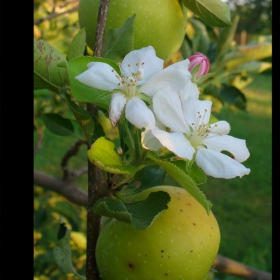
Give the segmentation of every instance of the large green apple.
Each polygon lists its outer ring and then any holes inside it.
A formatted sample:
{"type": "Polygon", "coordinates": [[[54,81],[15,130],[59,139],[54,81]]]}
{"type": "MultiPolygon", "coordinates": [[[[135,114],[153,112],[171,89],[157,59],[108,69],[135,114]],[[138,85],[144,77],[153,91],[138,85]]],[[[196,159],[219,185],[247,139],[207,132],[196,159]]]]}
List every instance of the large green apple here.
{"type": "MultiPolygon", "coordinates": [[[[134,25],[134,49],[138,49],[150,45],[155,48],[157,56],[161,58],[167,62],[179,49],[184,39],[186,23],[181,6],[178,0],[111,0],[109,6],[107,19],[105,33],[110,29],[118,28],[122,27],[128,18],[136,14],[136,17],[134,25]]],[[[86,27],[86,41],[88,46],[92,49],[94,44],[94,40],[96,31],[98,11],[99,10],[100,0],[80,0],[78,12],[79,18],[79,23],[81,28],[86,27]]]]}
{"type": "Polygon", "coordinates": [[[218,224],[212,212],[208,215],[203,207],[185,189],[171,186],[158,186],[143,191],[134,201],[141,200],[149,195],[150,192],[165,191],[170,195],[171,199],[168,205],[168,209],[159,216],[155,220],[150,227],[144,230],[138,230],[134,228],[130,224],[113,219],[108,223],[104,227],[100,233],[97,243],[96,252],[97,265],[103,280],[160,280],[164,279],[181,280],[203,280],[212,266],[219,249],[220,241],[220,232],[218,224]]]}

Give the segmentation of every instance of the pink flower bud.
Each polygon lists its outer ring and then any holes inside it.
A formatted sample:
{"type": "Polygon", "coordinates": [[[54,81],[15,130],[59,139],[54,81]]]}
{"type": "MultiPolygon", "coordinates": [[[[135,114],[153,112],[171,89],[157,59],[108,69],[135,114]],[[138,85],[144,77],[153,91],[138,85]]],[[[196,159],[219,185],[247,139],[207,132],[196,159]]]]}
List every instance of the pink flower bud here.
{"type": "Polygon", "coordinates": [[[207,74],[209,70],[210,66],[210,63],[208,59],[204,54],[198,52],[196,53],[190,57],[189,58],[190,63],[188,69],[190,72],[198,65],[200,65],[195,78],[198,79],[202,76],[207,74]]]}

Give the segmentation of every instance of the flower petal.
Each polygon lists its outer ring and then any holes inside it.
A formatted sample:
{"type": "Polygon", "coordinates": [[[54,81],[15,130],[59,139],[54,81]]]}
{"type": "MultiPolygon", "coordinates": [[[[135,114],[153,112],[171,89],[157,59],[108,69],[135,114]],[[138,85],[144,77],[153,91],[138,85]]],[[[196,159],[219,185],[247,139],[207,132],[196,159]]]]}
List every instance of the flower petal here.
{"type": "Polygon", "coordinates": [[[181,102],[179,96],[176,92],[171,90],[169,86],[161,89],[153,98],[153,109],[158,120],[167,127],[171,129],[171,131],[175,132],[188,133],[189,131],[189,127],[185,121],[184,118],[181,106],[181,102]]]}
{"type": "Polygon", "coordinates": [[[198,125],[204,123],[204,124],[208,124],[210,118],[212,102],[207,100],[199,100],[192,98],[194,97],[190,97],[187,99],[183,99],[182,102],[182,106],[185,122],[189,125],[198,127],[198,125]]]}
{"type": "Polygon", "coordinates": [[[218,121],[218,122],[211,124],[211,134],[217,134],[221,135],[222,133],[222,135],[227,134],[229,133],[231,128],[229,123],[225,121],[218,121]]]}
{"type": "Polygon", "coordinates": [[[113,126],[116,126],[116,124],[118,121],[122,113],[124,107],[126,103],[126,99],[123,93],[113,93],[112,96],[110,104],[109,113],[109,119],[110,119],[113,126]]]}
{"type": "Polygon", "coordinates": [[[151,97],[160,89],[167,86],[171,86],[174,91],[180,92],[186,85],[190,80],[191,78],[191,74],[188,70],[188,66],[189,62],[186,58],[186,60],[179,62],[173,64],[164,69],[150,78],[143,86],[139,88],[138,92],[142,92],[151,97]]]}
{"type": "Polygon", "coordinates": [[[186,158],[190,160],[192,159],[195,152],[195,150],[192,146],[188,139],[181,133],[176,132],[174,133],[169,133],[161,130],[153,129],[152,132],[155,137],[159,140],[161,144],[169,150],[171,151],[178,156],[182,158],[186,158]]]}
{"type": "Polygon", "coordinates": [[[236,161],[241,162],[247,160],[250,155],[249,151],[246,146],[246,141],[242,139],[240,139],[227,135],[215,135],[209,134],[208,138],[204,139],[202,143],[207,146],[208,149],[211,149],[219,152],[223,151],[227,151],[231,153],[236,161]]]}
{"type": "Polygon", "coordinates": [[[189,67],[190,62],[189,59],[185,59],[185,60],[180,61],[172,64],[165,68],[164,71],[170,71],[177,70],[181,72],[186,73],[188,76],[189,74],[190,73],[188,69],[189,67]]]}
{"type": "Polygon", "coordinates": [[[162,148],[163,148],[162,144],[159,141],[153,134],[151,130],[150,129],[146,129],[145,131],[141,133],[141,143],[143,147],[143,148],[148,149],[153,151],[157,151],[162,148]]]}
{"type": "Polygon", "coordinates": [[[152,112],[147,106],[144,101],[137,97],[133,97],[127,102],[125,110],[125,115],[128,121],[140,129],[144,127],[154,128],[155,126],[155,118],[152,112]]]}
{"type": "Polygon", "coordinates": [[[179,92],[179,97],[180,95],[181,100],[188,99],[189,97],[193,97],[193,98],[197,99],[199,98],[199,94],[200,92],[196,84],[194,83],[190,80],[183,89],[179,92]]]}
{"type": "Polygon", "coordinates": [[[221,178],[230,179],[234,178],[238,176],[241,177],[250,173],[250,169],[247,168],[243,165],[237,161],[228,156],[213,150],[199,147],[196,156],[196,162],[199,167],[208,175],[217,178],[221,178]]]}
{"type": "Polygon", "coordinates": [[[97,62],[90,62],[92,63],[88,63],[88,65],[89,69],[88,69],[79,75],[74,78],[80,81],[80,82],[85,84],[91,87],[102,90],[113,90],[118,88],[119,79],[116,76],[115,70],[112,67],[105,63],[97,62]]]}
{"type": "Polygon", "coordinates": [[[143,84],[154,75],[159,72],[163,69],[164,61],[156,56],[155,50],[152,46],[148,46],[138,50],[134,50],[127,54],[124,58],[121,64],[121,69],[124,76],[126,76],[130,77],[132,72],[136,74],[141,68],[143,72],[143,78],[139,83],[138,81],[138,85],[142,85],[143,84]]]}

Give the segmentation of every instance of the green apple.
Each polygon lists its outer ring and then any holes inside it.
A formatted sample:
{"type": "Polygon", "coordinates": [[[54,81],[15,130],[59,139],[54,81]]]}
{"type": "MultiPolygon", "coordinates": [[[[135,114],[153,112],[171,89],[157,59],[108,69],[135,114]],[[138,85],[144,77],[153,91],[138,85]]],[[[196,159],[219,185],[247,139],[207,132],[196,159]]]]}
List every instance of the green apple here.
{"type": "Polygon", "coordinates": [[[96,246],[96,257],[98,269],[103,280],[161,280],[165,279],[180,280],[203,280],[211,268],[217,255],[220,243],[220,232],[218,224],[212,212],[208,215],[206,211],[197,200],[194,199],[185,189],[171,186],[159,186],[150,188],[142,192],[134,201],[142,200],[148,196],[150,192],[165,191],[170,195],[171,199],[168,205],[168,209],[157,217],[150,227],[144,230],[137,230],[130,224],[113,219],[104,226],[100,233],[96,246]]]}
{"type": "MultiPolygon", "coordinates": [[[[110,29],[113,29],[122,27],[128,18],[136,14],[136,17],[134,25],[134,49],[139,49],[149,45],[153,46],[156,51],[157,56],[161,58],[166,62],[170,60],[173,55],[179,50],[183,41],[185,34],[186,22],[183,11],[178,0],[111,0],[109,6],[107,19],[105,33],[110,29]]],[[[92,49],[94,44],[94,40],[96,31],[98,11],[99,10],[100,0],[80,0],[78,12],[80,28],[86,27],[86,44],[92,49]]]]}

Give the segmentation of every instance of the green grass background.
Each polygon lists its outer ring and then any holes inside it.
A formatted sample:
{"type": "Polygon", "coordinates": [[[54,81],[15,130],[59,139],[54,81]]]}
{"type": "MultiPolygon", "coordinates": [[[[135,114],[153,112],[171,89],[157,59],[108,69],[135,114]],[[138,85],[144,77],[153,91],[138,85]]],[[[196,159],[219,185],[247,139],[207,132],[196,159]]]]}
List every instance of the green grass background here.
{"type": "MultiPolygon", "coordinates": [[[[228,121],[231,125],[231,130],[230,135],[239,138],[246,139],[247,146],[250,152],[250,158],[243,164],[251,170],[250,174],[241,178],[237,178],[229,180],[223,179],[209,178],[206,184],[201,187],[209,199],[213,204],[212,210],[220,226],[221,234],[221,244],[219,252],[220,254],[261,270],[272,272],[272,93],[272,87],[271,74],[260,74],[254,76],[254,81],[244,89],[248,103],[247,108],[247,113],[241,111],[233,112],[224,107],[216,116],[220,119],[228,121]]],[[[216,273],[214,279],[220,279],[233,280],[242,278],[216,273]]]]}
{"type": "MultiPolygon", "coordinates": [[[[207,183],[200,187],[207,197],[213,204],[212,210],[220,226],[221,234],[221,244],[219,253],[229,258],[264,271],[272,272],[272,94],[272,82],[270,73],[254,75],[254,81],[244,89],[248,101],[247,112],[239,111],[233,111],[224,107],[220,112],[214,114],[218,119],[228,121],[231,126],[230,136],[245,139],[251,155],[244,165],[251,169],[251,173],[245,177],[228,180],[224,179],[208,178],[207,183]]],[[[59,211],[53,206],[58,197],[55,193],[35,187],[34,200],[34,232],[43,234],[35,243],[34,273],[35,279],[43,280],[48,279],[65,279],[54,264],[50,251],[54,244],[56,232],[46,225],[57,223],[57,216],[47,211],[49,206],[54,212],[59,211]],[[38,275],[54,275],[49,278],[38,275]]],[[[73,137],[63,137],[55,136],[45,129],[45,135],[41,148],[35,156],[34,161],[34,168],[56,176],[62,176],[60,165],[61,160],[71,144],[77,139],[73,137]]],[[[70,160],[70,167],[77,168],[86,164],[86,147],[82,146],[79,154],[70,160]]],[[[77,228],[81,231],[85,231],[85,211],[83,207],[71,205],[78,214],[83,223],[77,228]]],[[[236,280],[241,278],[219,273],[214,273],[214,280],[236,280]]],[[[75,184],[86,190],[87,182],[87,175],[83,175],[75,184]]],[[[35,131],[34,138],[34,146],[38,137],[35,131]]],[[[74,257],[82,254],[80,250],[74,257]]],[[[66,279],[78,279],[69,277],[66,279]]],[[[77,265],[77,261],[73,263],[77,265]]]]}

